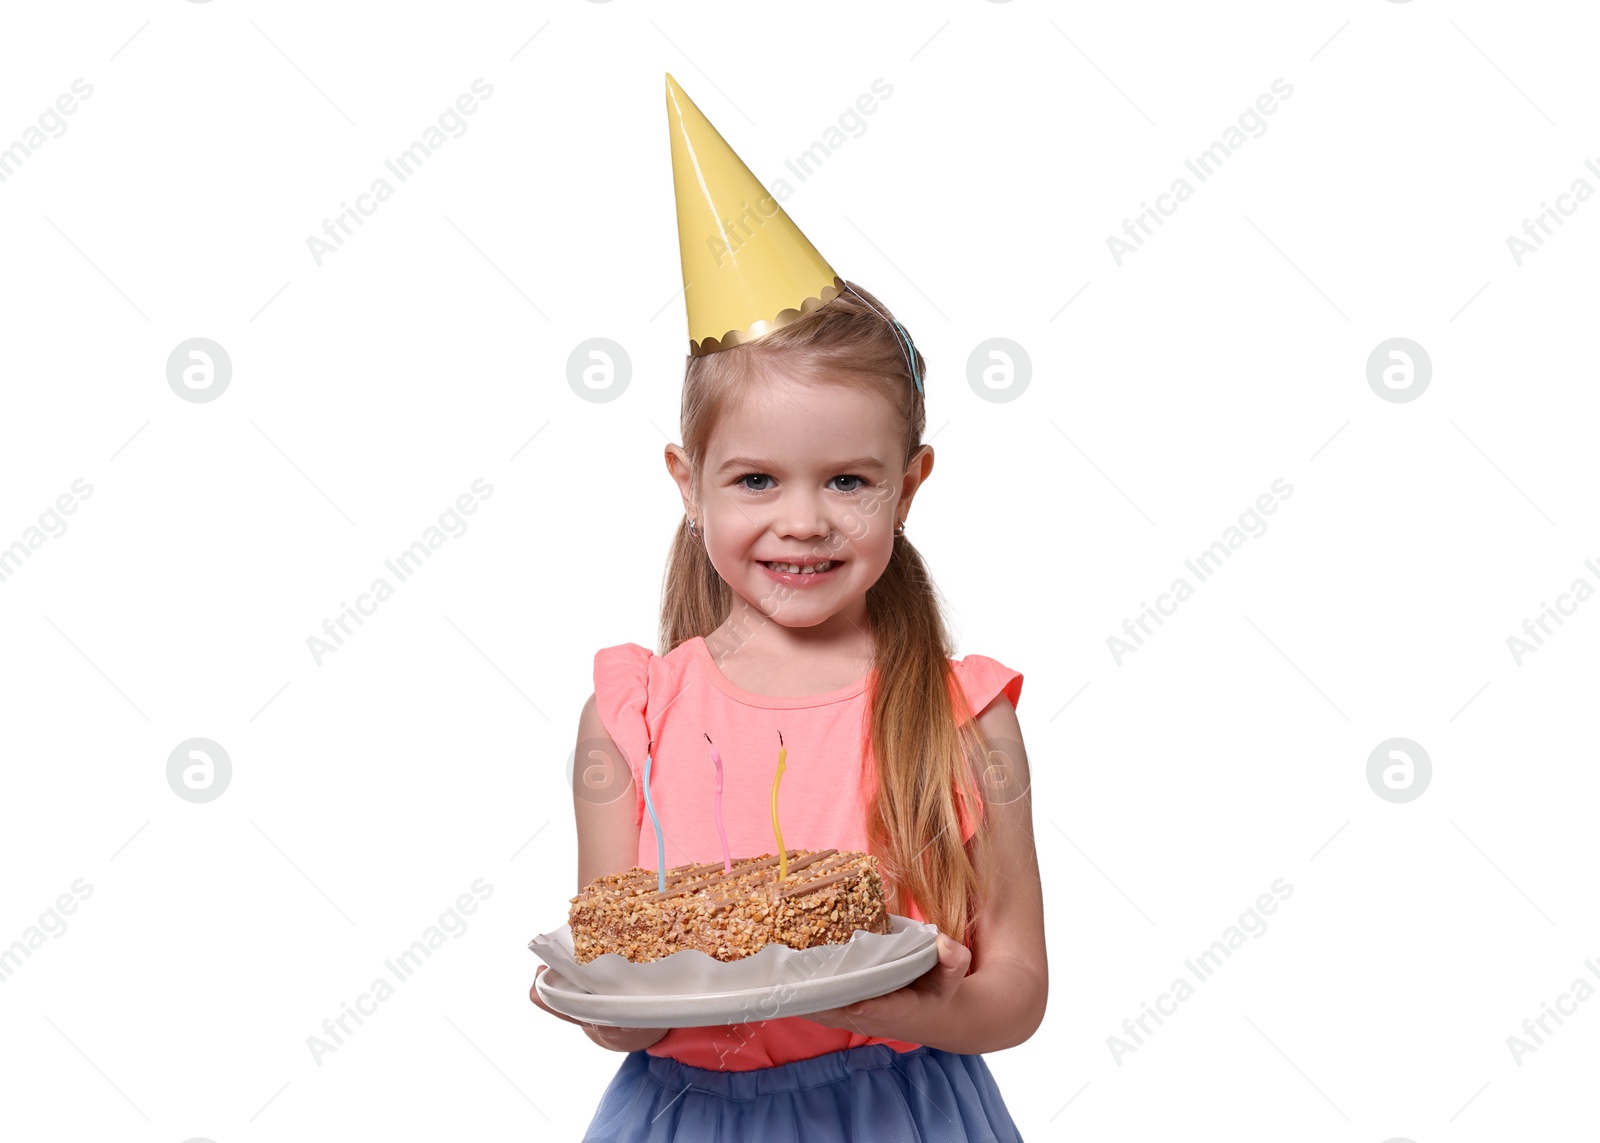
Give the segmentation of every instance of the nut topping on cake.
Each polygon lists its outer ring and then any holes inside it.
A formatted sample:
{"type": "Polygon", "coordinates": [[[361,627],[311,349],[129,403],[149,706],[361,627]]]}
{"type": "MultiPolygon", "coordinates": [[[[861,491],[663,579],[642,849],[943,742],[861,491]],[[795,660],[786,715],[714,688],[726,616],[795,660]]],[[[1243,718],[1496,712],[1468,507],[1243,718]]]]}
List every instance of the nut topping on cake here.
{"type": "Polygon", "coordinates": [[[767,854],[733,861],[731,873],[719,862],[680,865],[666,871],[667,892],[645,890],[658,882],[656,871],[638,867],[594,879],[571,903],[569,921],[576,960],[581,964],[612,951],[638,964],[659,959],[692,947],[722,961],[741,959],[774,942],[801,949],[821,944],[844,943],[858,929],[883,935],[890,929],[876,857],[859,851],[790,850],[786,853],[789,876],[779,880],[779,857],[767,854]]]}

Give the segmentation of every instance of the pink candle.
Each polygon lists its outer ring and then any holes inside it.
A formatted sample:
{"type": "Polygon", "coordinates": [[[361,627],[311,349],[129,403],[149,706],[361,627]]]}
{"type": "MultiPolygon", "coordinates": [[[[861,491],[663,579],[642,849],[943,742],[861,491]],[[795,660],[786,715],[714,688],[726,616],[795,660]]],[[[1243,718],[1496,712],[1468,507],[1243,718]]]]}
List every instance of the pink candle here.
{"type": "Polygon", "coordinates": [[[725,872],[731,873],[731,857],[722,816],[721,801],[723,782],[723,774],[722,761],[718,750],[708,734],[704,734],[711,746],[711,757],[715,768],[716,780],[714,802],[714,815],[724,857],[725,872]]]}

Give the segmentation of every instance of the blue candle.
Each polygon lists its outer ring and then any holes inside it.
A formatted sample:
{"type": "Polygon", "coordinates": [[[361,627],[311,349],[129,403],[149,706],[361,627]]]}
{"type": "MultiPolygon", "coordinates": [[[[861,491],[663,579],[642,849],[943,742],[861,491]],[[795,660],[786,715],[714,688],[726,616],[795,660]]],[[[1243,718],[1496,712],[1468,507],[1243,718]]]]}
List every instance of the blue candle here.
{"type": "Polygon", "coordinates": [[[656,810],[650,795],[650,778],[652,763],[650,751],[654,747],[652,742],[647,747],[647,755],[644,773],[644,796],[656,837],[658,858],[658,890],[664,894],[666,888],[665,875],[664,840],[656,810]]]}

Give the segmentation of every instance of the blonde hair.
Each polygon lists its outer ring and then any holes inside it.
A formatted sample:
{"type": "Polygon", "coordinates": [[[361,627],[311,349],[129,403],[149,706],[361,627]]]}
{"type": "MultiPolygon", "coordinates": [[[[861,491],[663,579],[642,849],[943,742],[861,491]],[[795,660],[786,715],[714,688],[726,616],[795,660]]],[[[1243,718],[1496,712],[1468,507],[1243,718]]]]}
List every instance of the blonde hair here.
{"type": "MultiPolygon", "coordinates": [[[[868,797],[867,832],[869,849],[878,857],[891,912],[904,914],[907,894],[928,921],[965,944],[991,888],[979,876],[976,860],[989,844],[986,813],[971,841],[963,845],[955,791],[960,790],[973,819],[982,799],[973,761],[988,759],[989,746],[960,687],[951,687],[953,645],[941,612],[941,598],[914,544],[903,535],[894,539],[888,567],[867,592],[866,604],[874,645],[869,734],[878,780],[868,797]]],[[[687,359],[679,429],[697,481],[718,419],[763,381],[768,365],[811,382],[847,385],[881,395],[904,426],[904,466],[921,446],[926,417],[923,396],[914,386],[901,340],[876,298],[852,283],[837,298],[749,344],[687,359]]],[[[710,635],[730,616],[735,597],[683,520],[674,536],[663,586],[660,633],[661,655],[694,637],[710,635]]],[[[882,506],[884,526],[893,518],[893,503],[882,506]]],[[[913,348],[919,375],[925,375],[922,355],[913,348]]]]}

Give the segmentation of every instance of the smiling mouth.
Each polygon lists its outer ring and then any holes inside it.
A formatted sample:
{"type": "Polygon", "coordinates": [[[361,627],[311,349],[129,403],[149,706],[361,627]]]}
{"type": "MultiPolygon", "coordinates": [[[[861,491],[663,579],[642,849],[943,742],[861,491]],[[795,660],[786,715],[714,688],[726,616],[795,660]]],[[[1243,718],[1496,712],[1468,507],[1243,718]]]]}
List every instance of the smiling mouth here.
{"type": "Polygon", "coordinates": [[[757,561],[770,570],[791,574],[805,574],[825,572],[831,570],[843,561],[828,560],[816,564],[802,565],[757,561]]]}

